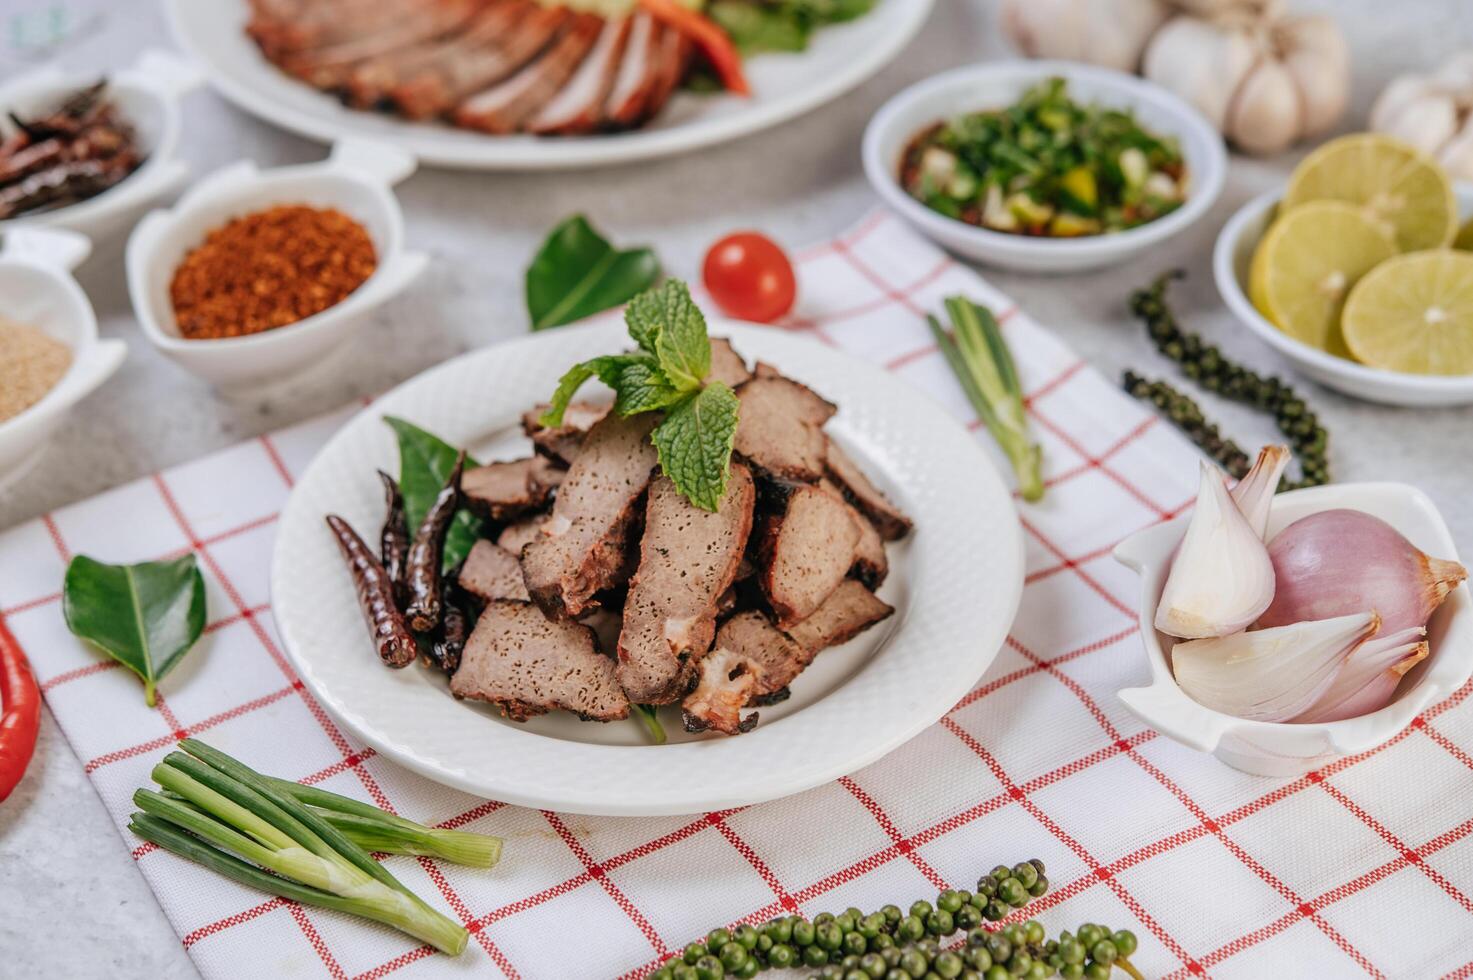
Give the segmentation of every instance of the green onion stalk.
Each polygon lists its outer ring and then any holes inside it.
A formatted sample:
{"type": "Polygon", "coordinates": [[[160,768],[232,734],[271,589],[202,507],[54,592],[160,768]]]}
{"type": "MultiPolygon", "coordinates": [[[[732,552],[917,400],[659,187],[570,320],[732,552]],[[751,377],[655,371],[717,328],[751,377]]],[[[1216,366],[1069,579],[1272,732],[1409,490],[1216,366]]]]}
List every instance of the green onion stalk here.
{"type": "Polygon", "coordinates": [[[951,297],[944,302],[954,331],[950,335],[935,317],[928,316],[928,322],[936,342],[976,412],[1009,459],[1016,473],[1022,498],[1031,502],[1041,499],[1044,491],[1041,469],[1041,450],[1029,437],[1022,391],[1013,360],[998,323],[990,310],[961,297],[951,297]]]}
{"type": "Polygon", "coordinates": [[[656,707],[651,705],[635,705],[635,718],[641,722],[653,744],[664,745],[668,738],[658,717],[656,707]]]}
{"type": "Polygon", "coordinates": [[[499,856],[501,840],[424,827],[345,797],[263,776],[227,755],[193,739],[187,739],[154,768],[151,776],[164,792],[140,788],[133,796],[140,812],[133,813],[129,827],[142,838],[251,887],[295,901],[354,914],[389,925],[454,956],[465,950],[468,931],[417,897],[369,854],[369,849],[394,853],[427,854],[488,868],[499,856]]]}

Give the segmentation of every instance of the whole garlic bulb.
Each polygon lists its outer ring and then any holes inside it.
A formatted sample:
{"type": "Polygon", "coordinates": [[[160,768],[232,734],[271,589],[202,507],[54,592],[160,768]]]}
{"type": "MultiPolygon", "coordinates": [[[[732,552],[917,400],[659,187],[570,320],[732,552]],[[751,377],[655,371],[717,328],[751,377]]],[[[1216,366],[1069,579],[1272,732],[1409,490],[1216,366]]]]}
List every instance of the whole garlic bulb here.
{"type": "Polygon", "coordinates": [[[1344,38],[1334,21],[1324,16],[1280,16],[1276,2],[1261,7],[1235,6],[1212,18],[1178,16],[1166,24],[1148,44],[1142,74],[1193,103],[1237,146],[1252,153],[1269,154],[1281,151],[1298,140],[1327,130],[1342,116],[1349,94],[1349,57],[1344,38]]]}
{"type": "Polygon", "coordinates": [[[1147,41],[1170,13],[1165,0],[1004,0],[1001,15],[1002,29],[1017,48],[1029,57],[1082,61],[1129,72],[1136,70],[1147,41]]]}
{"type": "Polygon", "coordinates": [[[1371,129],[1395,136],[1437,158],[1454,179],[1473,180],[1473,50],[1453,57],[1432,75],[1411,74],[1400,76],[1387,85],[1372,107],[1369,121],[1371,129]]]}

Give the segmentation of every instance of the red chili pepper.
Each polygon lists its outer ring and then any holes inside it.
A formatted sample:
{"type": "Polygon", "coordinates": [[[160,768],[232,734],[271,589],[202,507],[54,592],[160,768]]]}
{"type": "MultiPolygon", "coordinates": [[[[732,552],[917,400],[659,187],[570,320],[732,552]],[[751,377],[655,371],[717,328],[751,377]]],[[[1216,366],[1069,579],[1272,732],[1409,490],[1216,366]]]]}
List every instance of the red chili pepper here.
{"type": "Polygon", "coordinates": [[[735,94],[749,95],[751,90],[744,73],[741,55],[727,33],[715,22],[701,13],[681,5],[677,0],[640,0],[640,4],[655,18],[692,41],[710,63],[724,87],[735,94]]]}
{"type": "Polygon", "coordinates": [[[39,728],[40,710],[40,691],[25,654],[4,622],[0,618],[0,706],[4,706],[0,718],[0,803],[5,800],[22,779],[33,754],[39,728]]]}

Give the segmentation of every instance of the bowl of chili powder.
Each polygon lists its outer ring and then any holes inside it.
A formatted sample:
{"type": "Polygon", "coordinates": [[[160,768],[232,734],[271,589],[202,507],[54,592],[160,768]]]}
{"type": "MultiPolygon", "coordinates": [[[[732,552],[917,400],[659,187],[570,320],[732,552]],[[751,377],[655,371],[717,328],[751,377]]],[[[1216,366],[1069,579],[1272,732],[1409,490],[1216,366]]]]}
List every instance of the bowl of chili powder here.
{"type": "Polygon", "coordinates": [[[247,391],[287,381],[318,368],[340,349],[365,314],[403,291],[426,268],[427,255],[405,250],[402,210],[391,188],[415,170],[415,158],[393,147],[357,140],[344,140],[320,163],[263,170],[248,162],[232,165],[199,182],[171,209],[152,212],[138,225],[127,243],[127,280],[134,310],[148,339],[175,362],[224,391],[247,391]]]}

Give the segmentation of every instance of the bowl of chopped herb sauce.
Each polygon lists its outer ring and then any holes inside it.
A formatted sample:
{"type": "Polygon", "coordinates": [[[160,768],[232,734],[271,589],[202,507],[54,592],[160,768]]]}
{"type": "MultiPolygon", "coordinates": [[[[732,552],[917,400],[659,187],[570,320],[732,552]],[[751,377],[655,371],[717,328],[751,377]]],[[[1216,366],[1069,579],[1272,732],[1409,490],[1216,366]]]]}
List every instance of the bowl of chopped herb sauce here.
{"type": "Polygon", "coordinates": [[[867,130],[862,151],[867,175],[881,197],[925,233],[961,255],[997,266],[1025,271],[1062,272],[1113,265],[1180,232],[1208,210],[1221,190],[1226,171],[1226,152],[1220,136],[1196,110],[1153,83],[1110,70],[1061,62],[1032,62],[982,64],[941,74],[899,93],[876,114],[867,130]]]}

